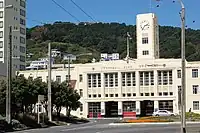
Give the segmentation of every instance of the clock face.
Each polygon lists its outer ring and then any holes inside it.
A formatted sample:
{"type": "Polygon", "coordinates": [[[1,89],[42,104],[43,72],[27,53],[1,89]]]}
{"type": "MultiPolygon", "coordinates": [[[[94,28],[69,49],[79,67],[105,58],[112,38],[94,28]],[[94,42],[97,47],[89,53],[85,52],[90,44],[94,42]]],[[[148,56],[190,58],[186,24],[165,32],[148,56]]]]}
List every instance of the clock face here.
{"type": "Polygon", "coordinates": [[[150,23],[146,20],[145,20],[141,22],[140,25],[140,26],[142,30],[146,30],[149,29],[150,25],[150,23]]]}

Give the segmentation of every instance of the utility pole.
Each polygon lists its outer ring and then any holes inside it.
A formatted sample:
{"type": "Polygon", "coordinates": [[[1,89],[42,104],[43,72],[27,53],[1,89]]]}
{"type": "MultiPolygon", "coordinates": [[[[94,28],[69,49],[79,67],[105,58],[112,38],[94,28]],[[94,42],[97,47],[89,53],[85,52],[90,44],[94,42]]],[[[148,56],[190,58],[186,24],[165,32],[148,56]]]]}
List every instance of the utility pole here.
{"type": "Polygon", "coordinates": [[[127,53],[126,60],[127,58],[127,63],[129,63],[130,53],[130,46],[129,39],[131,39],[131,37],[128,31],[127,34],[127,53]]]}
{"type": "Polygon", "coordinates": [[[49,121],[52,121],[52,108],[51,93],[51,59],[52,61],[51,54],[51,43],[49,43],[48,46],[48,52],[49,50],[48,57],[48,115],[49,121]]]}
{"type": "Polygon", "coordinates": [[[69,54],[68,59],[68,86],[70,86],[70,61],[71,59],[69,54]]]}
{"type": "Polygon", "coordinates": [[[11,91],[12,75],[12,26],[9,26],[9,41],[7,49],[7,83],[6,98],[6,120],[10,125],[11,121],[11,91]]]}
{"type": "Polygon", "coordinates": [[[182,7],[181,14],[180,13],[181,17],[181,25],[182,23],[181,32],[181,50],[182,66],[182,81],[181,79],[182,85],[182,95],[181,99],[182,103],[181,106],[182,104],[181,109],[181,133],[186,133],[186,117],[185,119],[186,115],[185,117],[186,113],[186,79],[185,74],[186,76],[185,71],[185,8],[183,3],[182,0],[179,0],[180,3],[182,7]]]}

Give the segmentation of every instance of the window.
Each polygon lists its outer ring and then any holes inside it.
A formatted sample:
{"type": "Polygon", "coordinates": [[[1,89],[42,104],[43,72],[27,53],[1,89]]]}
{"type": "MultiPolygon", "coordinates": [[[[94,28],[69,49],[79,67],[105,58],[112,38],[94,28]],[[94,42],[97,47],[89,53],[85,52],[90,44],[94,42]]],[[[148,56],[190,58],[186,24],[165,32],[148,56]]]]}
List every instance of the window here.
{"type": "Polygon", "coordinates": [[[181,91],[181,86],[178,86],[178,108],[180,111],[181,107],[181,95],[182,89],[181,91]]]}
{"type": "Polygon", "coordinates": [[[198,69],[192,69],[192,78],[198,78],[198,69]]]}
{"type": "Polygon", "coordinates": [[[181,70],[177,70],[177,78],[181,78],[181,70]]]}
{"type": "Polygon", "coordinates": [[[20,28],[20,33],[23,35],[27,34],[26,33],[25,29],[21,27],[20,28]]]}
{"type": "Polygon", "coordinates": [[[142,40],[142,44],[148,44],[148,37],[143,37],[142,40]]]}
{"type": "Polygon", "coordinates": [[[96,74],[92,74],[92,87],[97,87],[97,79],[96,74]]]}
{"type": "Polygon", "coordinates": [[[172,74],[172,70],[165,70],[167,71],[163,70],[165,71],[158,71],[158,82],[157,80],[158,84],[159,85],[172,85],[173,83],[172,74]]]}
{"type": "Polygon", "coordinates": [[[0,48],[3,48],[3,41],[0,41],[0,48]]]}
{"type": "Polygon", "coordinates": [[[167,101],[159,101],[159,110],[165,110],[173,112],[173,101],[171,100],[167,101]]]}
{"type": "Polygon", "coordinates": [[[0,28],[3,28],[3,21],[0,21],[0,28]]]}
{"type": "Polygon", "coordinates": [[[127,86],[131,86],[131,73],[127,73],[126,80],[127,84],[126,82],[127,86]]]}
{"type": "Polygon", "coordinates": [[[0,58],[3,58],[3,51],[0,51],[0,58]]]}
{"type": "Polygon", "coordinates": [[[79,76],[79,82],[82,82],[83,80],[83,75],[81,73],[79,76]]]}
{"type": "Polygon", "coordinates": [[[20,15],[24,17],[26,16],[26,14],[25,10],[21,9],[20,10],[20,15]]]}
{"type": "Polygon", "coordinates": [[[101,87],[101,74],[96,75],[98,76],[98,87],[101,87]]]}
{"type": "Polygon", "coordinates": [[[56,82],[61,83],[61,76],[56,76],[56,82]]]}
{"type": "Polygon", "coordinates": [[[118,73],[107,73],[105,74],[104,75],[104,81],[105,87],[111,87],[118,86],[118,73]]]}
{"type": "Polygon", "coordinates": [[[199,101],[193,101],[193,110],[199,110],[199,101]]]}
{"type": "Polygon", "coordinates": [[[0,1],[0,8],[3,8],[4,7],[3,2],[4,1],[0,1]]]}
{"type": "Polygon", "coordinates": [[[125,79],[125,73],[122,73],[122,86],[126,86],[125,79]]]}
{"type": "Polygon", "coordinates": [[[89,88],[94,87],[101,87],[101,75],[99,74],[88,74],[87,83],[88,81],[88,86],[89,88]]]}
{"type": "Polygon", "coordinates": [[[3,31],[0,31],[0,38],[3,38],[3,31]]]}
{"type": "Polygon", "coordinates": [[[21,46],[20,47],[20,51],[21,53],[25,53],[26,52],[25,47],[21,46]]]}
{"type": "Polygon", "coordinates": [[[21,25],[25,25],[26,23],[24,19],[20,18],[20,23],[21,25]]]}
{"type": "Polygon", "coordinates": [[[136,111],[136,102],[134,101],[126,101],[124,102],[123,103],[123,112],[131,112],[136,111]]]}
{"type": "Polygon", "coordinates": [[[25,56],[20,55],[20,60],[21,62],[25,62],[25,56]]]}
{"type": "Polygon", "coordinates": [[[3,11],[0,11],[0,18],[3,18],[3,11]]]}
{"type": "Polygon", "coordinates": [[[197,94],[198,92],[199,85],[198,87],[198,85],[194,85],[192,86],[193,90],[193,94],[197,94]]]}
{"type": "Polygon", "coordinates": [[[20,0],[20,6],[26,8],[26,4],[24,0],[20,0]]]}
{"type": "Polygon", "coordinates": [[[79,92],[80,92],[80,96],[83,97],[83,89],[80,89],[79,92]]]}
{"type": "Polygon", "coordinates": [[[154,85],[154,75],[153,71],[151,72],[145,71],[147,72],[140,72],[140,84],[141,86],[145,86],[154,85]]]}
{"type": "Polygon", "coordinates": [[[83,104],[80,104],[80,110],[82,113],[83,109],[83,104]]]}
{"type": "Polygon", "coordinates": [[[118,94],[115,94],[115,97],[118,97],[118,94]]]}
{"type": "Polygon", "coordinates": [[[127,97],[131,97],[131,93],[129,93],[128,92],[127,97]]]}
{"type": "Polygon", "coordinates": [[[20,43],[25,44],[25,38],[24,37],[20,37],[20,43]]]}
{"type": "Polygon", "coordinates": [[[143,55],[149,55],[149,51],[148,50],[144,50],[146,51],[143,51],[143,55]]]}

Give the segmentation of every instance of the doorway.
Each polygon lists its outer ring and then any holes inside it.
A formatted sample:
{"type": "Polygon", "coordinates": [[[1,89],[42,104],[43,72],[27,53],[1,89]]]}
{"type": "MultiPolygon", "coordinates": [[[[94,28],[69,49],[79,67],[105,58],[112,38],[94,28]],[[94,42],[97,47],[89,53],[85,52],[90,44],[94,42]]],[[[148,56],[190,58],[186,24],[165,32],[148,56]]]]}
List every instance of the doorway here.
{"type": "Polygon", "coordinates": [[[154,111],[154,101],[146,100],[145,101],[141,101],[140,103],[141,113],[140,115],[143,117],[144,116],[151,116],[154,111]]]}
{"type": "Polygon", "coordinates": [[[105,117],[118,117],[118,102],[110,101],[112,102],[106,102],[105,105],[105,117]]]}

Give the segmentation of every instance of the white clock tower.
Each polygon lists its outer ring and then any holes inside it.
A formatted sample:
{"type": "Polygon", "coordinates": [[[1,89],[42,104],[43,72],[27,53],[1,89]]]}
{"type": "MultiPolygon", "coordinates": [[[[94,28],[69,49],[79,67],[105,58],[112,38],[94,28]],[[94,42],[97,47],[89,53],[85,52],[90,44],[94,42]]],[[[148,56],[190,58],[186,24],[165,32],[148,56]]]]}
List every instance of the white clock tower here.
{"type": "Polygon", "coordinates": [[[158,59],[159,57],[159,26],[158,24],[156,15],[152,13],[149,13],[145,14],[141,14],[137,15],[136,25],[137,29],[137,59],[158,59]]]}

